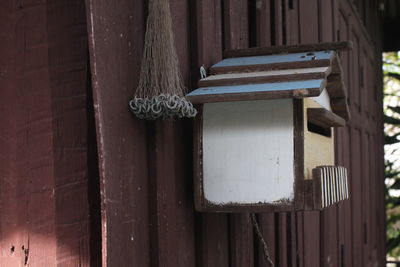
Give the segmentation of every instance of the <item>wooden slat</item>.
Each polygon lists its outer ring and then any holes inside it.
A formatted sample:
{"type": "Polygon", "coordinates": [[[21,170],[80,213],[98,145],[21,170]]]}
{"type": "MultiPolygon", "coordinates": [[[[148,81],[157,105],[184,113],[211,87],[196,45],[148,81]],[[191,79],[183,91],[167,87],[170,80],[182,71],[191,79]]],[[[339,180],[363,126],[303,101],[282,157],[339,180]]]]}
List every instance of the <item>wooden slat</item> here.
{"type": "Polygon", "coordinates": [[[0,108],[2,116],[0,120],[0,203],[0,248],[2,252],[0,256],[0,266],[68,266],[80,265],[85,267],[90,265],[90,252],[89,205],[87,196],[89,167],[86,162],[88,158],[87,129],[87,89],[86,76],[87,52],[84,5],[81,1],[41,1],[25,2],[1,1],[0,6],[0,73],[0,108]]]}
{"type": "Polygon", "coordinates": [[[149,266],[151,258],[159,258],[154,250],[150,258],[149,218],[148,171],[146,127],[144,122],[134,119],[127,109],[127,101],[131,98],[139,76],[145,25],[144,8],[143,1],[131,1],[125,0],[119,1],[117,5],[109,1],[98,1],[86,0],[91,64],[98,150],[102,212],[102,266],[124,266],[128,265],[149,266]]]}
{"type": "Polygon", "coordinates": [[[344,83],[342,79],[342,74],[330,74],[327,79],[327,86],[326,88],[331,98],[346,98],[347,96],[346,88],[344,83]]]}
{"type": "Polygon", "coordinates": [[[303,241],[304,247],[304,267],[308,266],[319,267],[321,261],[320,257],[321,239],[321,235],[319,230],[321,226],[320,215],[320,211],[304,211],[303,226],[304,226],[303,233],[304,243],[303,241]]]}
{"type": "MultiPolygon", "coordinates": [[[[321,42],[320,27],[321,26],[319,16],[319,11],[320,9],[319,4],[319,0],[299,0],[299,24],[300,28],[299,37],[301,44],[310,43],[317,43],[321,42]]],[[[344,44],[345,48],[349,44],[344,44]]]]}
{"type": "Polygon", "coordinates": [[[362,179],[361,172],[362,168],[360,160],[362,156],[361,147],[361,131],[357,129],[351,129],[351,157],[352,161],[351,174],[352,179],[351,180],[350,188],[352,211],[351,215],[352,219],[352,242],[354,243],[352,257],[354,266],[360,265],[361,267],[363,264],[363,251],[362,249],[363,245],[362,212],[363,208],[362,199],[362,179]]]}
{"type": "Polygon", "coordinates": [[[313,193],[314,209],[321,209],[325,207],[326,205],[326,200],[324,192],[325,180],[324,182],[322,171],[320,168],[314,168],[313,171],[313,193]]]}
{"type": "Polygon", "coordinates": [[[319,126],[324,127],[342,127],[346,125],[346,121],[332,112],[324,108],[307,108],[307,116],[308,122],[310,122],[319,126]]]}
{"type": "Polygon", "coordinates": [[[267,47],[271,46],[271,11],[271,5],[270,0],[259,0],[256,6],[256,38],[257,46],[262,47],[269,46],[267,47]]]}
{"type": "Polygon", "coordinates": [[[304,210],[314,210],[314,181],[310,179],[308,179],[304,181],[304,210]]]}
{"type": "Polygon", "coordinates": [[[243,213],[241,214],[233,214],[229,215],[229,223],[230,257],[230,267],[239,267],[248,265],[253,267],[254,263],[254,252],[253,227],[250,219],[250,215],[247,213],[243,213]]]}
{"type": "Polygon", "coordinates": [[[196,104],[200,103],[233,101],[254,100],[288,98],[300,98],[316,96],[319,96],[325,86],[324,80],[312,80],[310,81],[302,81],[282,83],[259,84],[212,87],[200,88],[192,92],[186,96],[191,102],[196,104]]]}
{"type": "Polygon", "coordinates": [[[314,209],[322,209],[335,204],[347,198],[346,191],[347,182],[345,172],[346,174],[346,168],[339,166],[321,166],[313,169],[313,193],[314,209]]]}
{"type": "Polygon", "coordinates": [[[249,42],[248,37],[248,2],[243,0],[224,0],[224,18],[222,18],[224,21],[224,33],[225,49],[238,49],[248,47],[249,42]]]}
{"type": "Polygon", "coordinates": [[[210,213],[198,213],[196,217],[196,245],[196,249],[197,253],[196,258],[196,266],[215,267],[213,266],[230,267],[229,262],[230,262],[229,255],[229,244],[228,221],[226,214],[210,213]]]}
{"type": "Polygon", "coordinates": [[[30,252],[28,260],[36,261],[39,265],[52,266],[57,264],[56,255],[55,226],[55,204],[53,192],[54,185],[52,132],[51,89],[49,85],[49,69],[47,56],[48,50],[40,47],[47,47],[46,6],[43,2],[34,9],[21,10],[16,8],[16,3],[3,0],[0,4],[0,36],[1,40],[0,58],[2,78],[0,80],[0,109],[3,115],[0,119],[1,126],[0,131],[0,203],[0,249],[4,252],[0,256],[0,266],[25,266],[25,245],[29,250],[31,244],[38,249],[30,252]],[[26,34],[32,29],[43,38],[35,41],[26,34]]]}
{"type": "MultiPolygon", "coordinates": [[[[48,56],[51,93],[53,107],[51,111],[54,117],[53,122],[53,142],[54,167],[53,172],[54,178],[55,210],[57,240],[57,266],[72,266],[79,263],[84,267],[100,264],[101,247],[94,242],[101,242],[100,232],[101,226],[100,209],[94,210],[93,206],[99,208],[100,204],[98,181],[99,177],[89,170],[98,167],[87,165],[92,158],[97,158],[95,147],[89,147],[89,141],[92,136],[88,136],[88,121],[94,121],[94,117],[89,117],[92,103],[87,101],[92,89],[88,88],[90,76],[87,74],[89,61],[87,50],[87,38],[85,6],[83,1],[64,1],[47,2],[47,22],[43,27],[48,30],[47,40],[49,48],[46,52],[48,56]],[[87,192],[95,192],[90,201],[87,192]],[[88,187],[98,185],[92,189],[88,187]]],[[[31,265],[51,265],[43,263],[31,261],[31,265]]]]}
{"type": "Polygon", "coordinates": [[[276,55],[267,55],[251,57],[231,58],[225,59],[211,67],[210,71],[211,75],[242,72],[255,71],[281,70],[285,69],[308,68],[330,66],[332,60],[334,55],[331,51],[326,51],[324,52],[319,52],[299,53],[276,55]]]}
{"type": "Polygon", "coordinates": [[[224,52],[224,58],[240,57],[251,56],[268,55],[277,54],[296,53],[307,52],[321,51],[332,50],[348,50],[352,49],[352,42],[342,41],[344,42],[331,42],[323,43],[307,44],[303,44],[287,46],[279,46],[261,47],[242,49],[228,50],[224,52]]]}
{"type": "Polygon", "coordinates": [[[290,81],[312,80],[321,79],[325,79],[329,71],[329,67],[323,67],[319,68],[314,68],[296,69],[275,71],[261,72],[236,73],[232,74],[227,74],[213,75],[199,81],[199,87],[212,87],[217,86],[238,85],[249,84],[272,83],[290,81]]]}
{"type": "MultiPolygon", "coordinates": [[[[199,1],[190,1],[191,16],[192,48],[196,53],[192,60],[192,74],[194,77],[192,83],[194,89],[198,80],[200,66],[204,65],[206,69],[222,59],[222,34],[221,1],[205,0],[199,1]]],[[[196,266],[201,266],[210,267],[214,266],[229,267],[229,248],[228,217],[226,214],[196,213],[196,266]]],[[[196,152],[200,150],[193,148],[194,153],[193,158],[194,162],[198,162],[199,156],[196,152]]],[[[199,192],[194,191],[195,202],[199,199],[199,192]]],[[[195,165],[193,171],[195,176],[200,167],[195,165]]],[[[197,208],[201,206],[201,203],[195,203],[197,208]]],[[[196,138],[196,129],[194,131],[194,138],[196,138]]],[[[200,115],[202,110],[198,108],[200,115]]],[[[195,124],[193,127],[201,127],[195,124]]]]}
{"type": "MultiPolygon", "coordinates": [[[[276,254],[279,249],[276,245],[278,236],[277,227],[277,221],[278,213],[260,213],[259,216],[259,222],[261,229],[263,235],[268,246],[271,259],[275,264],[276,261],[276,254]]],[[[268,265],[264,258],[263,252],[263,248],[259,242],[254,242],[259,245],[258,254],[258,266],[263,267],[267,267],[268,265]]]]}
{"type": "Polygon", "coordinates": [[[288,229],[288,223],[287,221],[288,213],[279,213],[278,216],[278,250],[279,248],[278,253],[276,261],[276,266],[288,267],[289,261],[288,263],[289,257],[289,248],[290,244],[288,242],[288,234],[290,229],[288,229]]]}
{"type": "Polygon", "coordinates": [[[350,114],[349,105],[348,107],[347,100],[344,98],[331,98],[331,107],[333,112],[346,120],[346,121],[351,119],[350,114]]]}
{"type": "Polygon", "coordinates": [[[305,152],[305,140],[304,136],[305,132],[305,126],[304,122],[305,118],[304,111],[304,99],[293,99],[294,129],[294,145],[295,143],[294,152],[295,161],[294,164],[294,168],[296,180],[295,181],[295,200],[296,210],[303,210],[305,203],[305,193],[304,172],[305,168],[304,164],[305,152]]]}

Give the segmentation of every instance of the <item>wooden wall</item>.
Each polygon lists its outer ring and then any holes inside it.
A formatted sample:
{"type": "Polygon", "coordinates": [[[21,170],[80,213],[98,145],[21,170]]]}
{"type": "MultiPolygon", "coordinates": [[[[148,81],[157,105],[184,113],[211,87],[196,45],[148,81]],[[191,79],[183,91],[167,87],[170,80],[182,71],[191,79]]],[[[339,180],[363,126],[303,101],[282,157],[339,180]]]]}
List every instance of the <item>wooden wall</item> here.
{"type": "MultiPolygon", "coordinates": [[[[138,80],[145,28],[147,0],[86,0],[86,6],[79,0],[6,0],[0,4],[1,37],[0,46],[0,108],[3,115],[0,119],[0,265],[12,266],[59,266],[100,266],[100,260],[103,266],[230,266],[266,266],[247,214],[211,214],[195,212],[193,206],[192,171],[192,120],[146,122],[135,119],[127,109],[138,80]]],[[[194,1],[170,0],[175,34],[182,75],[189,90],[194,89],[199,77],[199,67],[204,64],[206,68],[220,60],[224,49],[343,40],[353,40],[354,51],[341,54],[349,95],[352,118],[348,128],[338,130],[337,161],[349,169],[351,199],[324,211],[263,214],[257,215],[277,266],[288,267],[340,266],[384,266],[385,215],[383,201],[383,160],[380,20],[375,0],[368,1],[322,0],[198,0],[194,1]]]]}
{"type": "Polygon", "coordinates": [[[88,58],[85,4],[78,1],[50,1],[38,0],[24,1],[1,1],[0,6],[0,126],[0,266],[87,266],[90,256],[89,245],[90,239],[88,189],[88,175],[89,171],[87,141],[87,66],[88,58]]]}

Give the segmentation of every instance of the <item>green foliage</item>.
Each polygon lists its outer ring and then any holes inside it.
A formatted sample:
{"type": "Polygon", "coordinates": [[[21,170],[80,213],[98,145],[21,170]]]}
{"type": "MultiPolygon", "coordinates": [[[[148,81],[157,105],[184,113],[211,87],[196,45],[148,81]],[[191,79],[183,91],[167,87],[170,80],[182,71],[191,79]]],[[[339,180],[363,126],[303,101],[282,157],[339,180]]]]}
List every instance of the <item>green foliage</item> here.
{"type": "Polygon", "coordinates": [[[398,53],[384,53],[383,58],[384,86],[384,104],[385,142],[385,172],[387,221],[387,252],[390,257],[400,258],[400,152],[400,66],[400,52],[398,53]]]}

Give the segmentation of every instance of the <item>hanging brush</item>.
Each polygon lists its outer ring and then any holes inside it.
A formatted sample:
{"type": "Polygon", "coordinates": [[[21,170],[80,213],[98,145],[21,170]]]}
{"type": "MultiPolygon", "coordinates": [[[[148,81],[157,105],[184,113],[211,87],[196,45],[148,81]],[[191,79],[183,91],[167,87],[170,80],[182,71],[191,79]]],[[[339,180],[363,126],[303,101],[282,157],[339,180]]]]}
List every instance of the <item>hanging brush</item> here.
{"type": "Polygon", "coordinates": [[[172,22],[169,3],[169,0],[150,0],[149,5],[149,14],[148,14],[145,38],[144,52],[142,60],[139,82],[134,98],[129,103],[130,110],[140,119],[146,119],[153,120],[159,118],[169,118],[176,117],[181,118],[186,117],[190,118],[195,116],[197,112],[193,106],[184,96],[185,88],[183,84],[179,69],[178,59],[174,43],[174,38],[172,30],[172,22]]]}

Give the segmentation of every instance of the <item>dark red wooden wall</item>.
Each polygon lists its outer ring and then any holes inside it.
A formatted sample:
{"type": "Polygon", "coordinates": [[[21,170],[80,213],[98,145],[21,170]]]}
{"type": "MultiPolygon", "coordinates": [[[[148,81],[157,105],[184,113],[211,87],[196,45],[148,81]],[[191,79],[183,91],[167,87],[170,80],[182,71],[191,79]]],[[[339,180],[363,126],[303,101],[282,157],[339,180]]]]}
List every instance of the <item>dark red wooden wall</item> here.
{"type": "MultiPolygon", "coordinates": [[[[85,0],[5,0],[0,3],[0,238],[0,266],[205,266],[266,266],[247,214],[211,214],[195,212],[193,206],[192,171],[192,120],[144,122],[136,119],[129,113],[127,104],[137,85],[143,46],[147,5],[146,0],[85,0]]],[[[208,67],[221,59],[224,49],[345,40],[353,40],[354,50],[341,54],[349,96],[352,118],[348,127],[337,132],[337,161],[349,169],[351,199],[324,211],[260,214],[258,218],[277,267],[330,267],[384,266],[385,217],[383,191],[382,84],[381,75],[381,22],[376,0],[364,1],[328,0],[198,0],[194,1],[170,0],[181,71],[188,90],[195,88],[201,64],[208,67]]]]}

